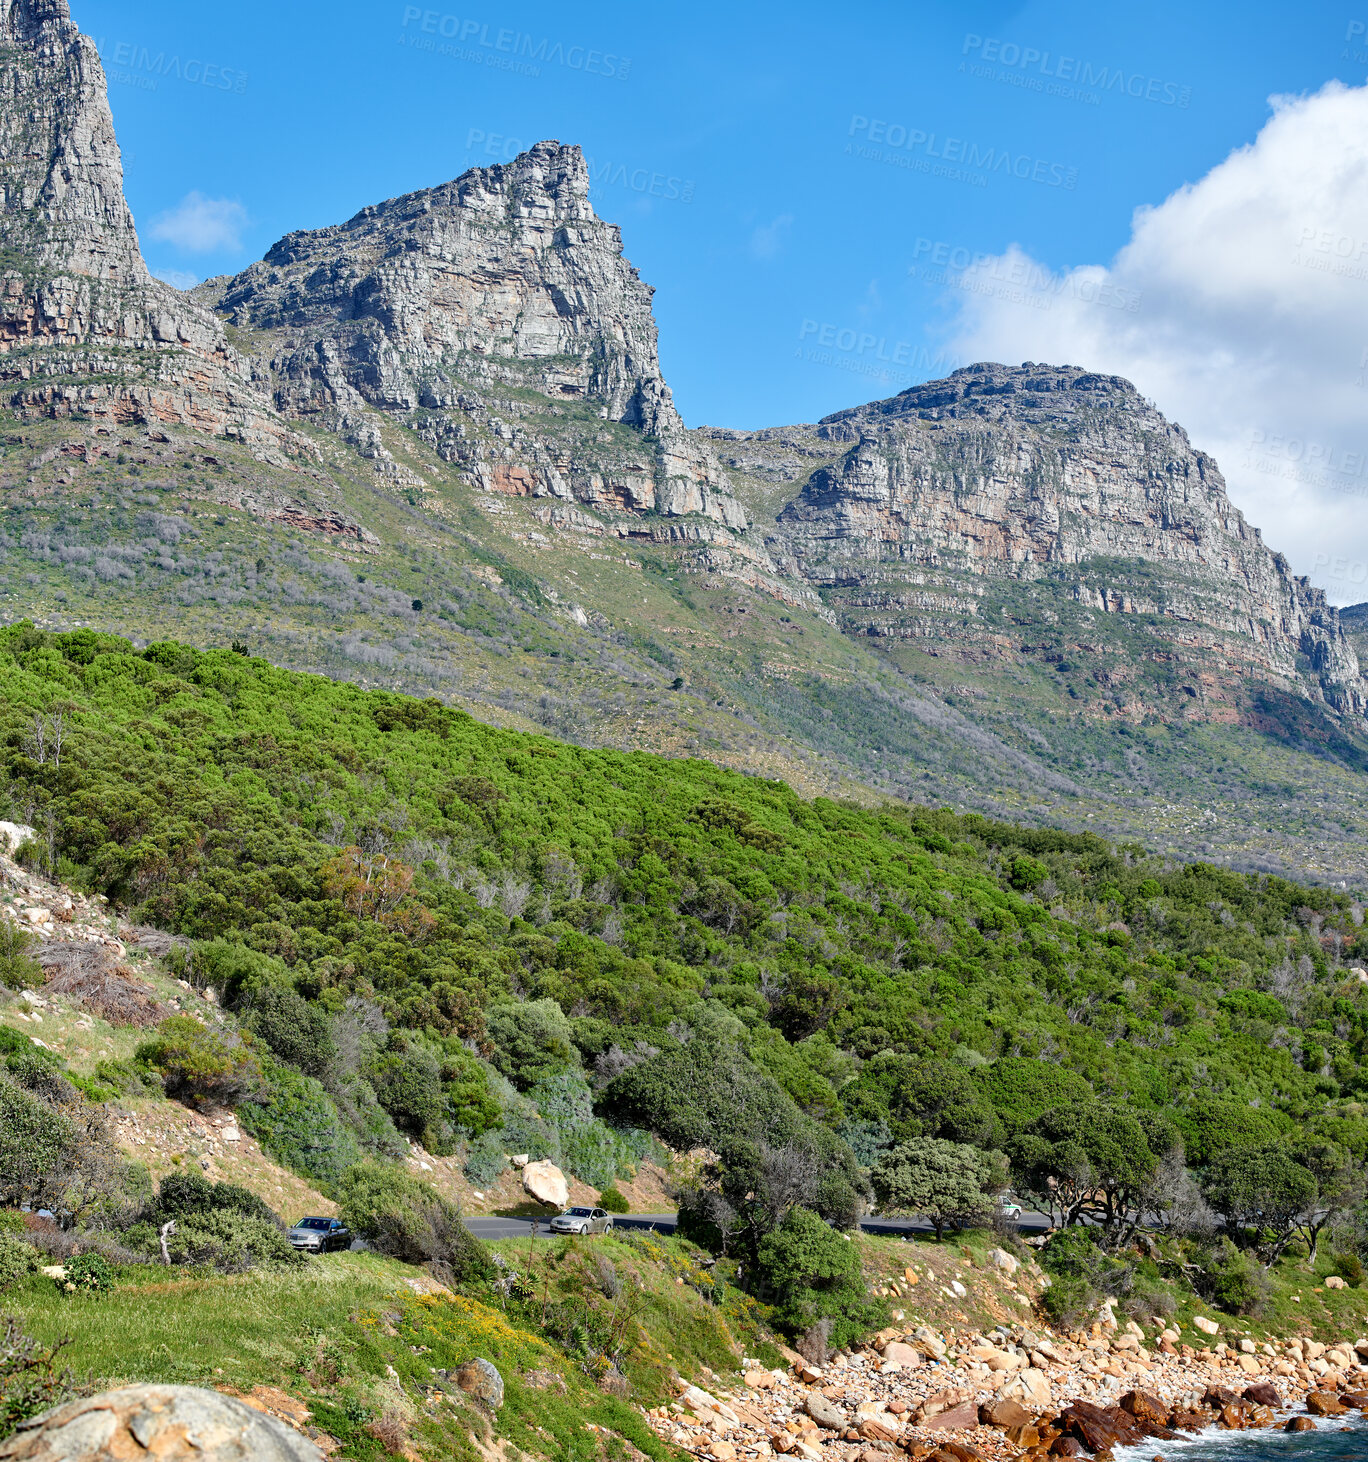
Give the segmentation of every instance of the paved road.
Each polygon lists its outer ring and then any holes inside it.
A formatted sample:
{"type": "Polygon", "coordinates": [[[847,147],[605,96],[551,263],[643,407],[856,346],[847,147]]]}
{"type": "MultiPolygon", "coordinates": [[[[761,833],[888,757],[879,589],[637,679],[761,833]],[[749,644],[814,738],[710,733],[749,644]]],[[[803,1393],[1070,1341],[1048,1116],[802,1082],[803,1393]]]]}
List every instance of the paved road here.
{"type": "MultiPolygon", "coordinates": [[[[468,1228],[478,1237],[486,1240],[528,1237],[532,1228],[532,1221],[524,1218],[498,1217],[473,1217],[466,1220],[468,1228]]],[[[925,1221],[883,1218],[871,1218],[863,1221],[860,1228],[871,1234],[922,1236],[932,1232],[931,1225],[925,1221]]],[[[671,1214],[636,1214],[615,1216],[614,1223],[619,1229],[656,1230],[673,1234],[677,1216],[671,1214]]],[[[1047,1215],[1028,1211],[1021,1216],[1020,1228],[1023,1233],[1039,1233],[1050,1227],[1047,1215]]],[[[536,1238],[543,1239],[552,1237],[544,1220],[537,1224],[536,1238]]]]}

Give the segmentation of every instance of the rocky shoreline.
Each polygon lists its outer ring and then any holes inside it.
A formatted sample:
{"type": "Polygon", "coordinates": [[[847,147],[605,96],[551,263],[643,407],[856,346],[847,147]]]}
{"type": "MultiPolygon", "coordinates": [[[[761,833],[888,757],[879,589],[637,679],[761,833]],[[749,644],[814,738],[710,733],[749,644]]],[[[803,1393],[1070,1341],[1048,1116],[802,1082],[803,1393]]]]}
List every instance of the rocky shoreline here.
{"type": "Polygon", "coordinates": [[[1188,1345],[1170,1321],[1150,1336],[1130,1320],[1123,1328],[1092,1326],[1092,1333],[1065,1337],[1023,1327],[980,1333],[894,1328],[821,1367],[796,1357],[790,1371],[748,1364],[742,1390],[709,1392],[688,1384],[675,1402],[647,1413],[661,1439],[712,1462],[786,1455],[802,1462],[897,1462],[900,1452],[915,1462],[1043,1462],[1048,1457],[1097,1456],[1108,1462],[1115,1449],[1151,1439],[1161,1443],[1213,1428],[1311,1430],[1317,1417],[1342,1417],[1368,1408],[1368,1339],[1326,1345],[1300,1337],[1274,1343],[1188,1345]]]}

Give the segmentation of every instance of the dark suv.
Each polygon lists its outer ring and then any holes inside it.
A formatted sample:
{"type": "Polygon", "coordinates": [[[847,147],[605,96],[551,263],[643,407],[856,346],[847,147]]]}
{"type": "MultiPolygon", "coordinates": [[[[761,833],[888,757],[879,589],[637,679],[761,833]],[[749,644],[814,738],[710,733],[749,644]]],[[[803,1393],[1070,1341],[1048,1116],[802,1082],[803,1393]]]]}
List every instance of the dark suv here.
{"type": "Polygon", "coordinates": [[[346,1249],[350,1247],[352,1235],[339,1219],[322,1217],[304,1217],[289,1230],[287,1236],[293,1247],[312,1253],[325,1253],[331,1250],[346,1249]]]}

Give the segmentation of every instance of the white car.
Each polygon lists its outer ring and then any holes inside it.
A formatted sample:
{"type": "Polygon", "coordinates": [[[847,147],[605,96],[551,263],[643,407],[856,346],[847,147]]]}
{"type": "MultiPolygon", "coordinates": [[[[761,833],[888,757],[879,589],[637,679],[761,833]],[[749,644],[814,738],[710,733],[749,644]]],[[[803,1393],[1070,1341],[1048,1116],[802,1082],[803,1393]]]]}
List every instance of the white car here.
{"type": "Polygon", "coordinates": [[[1011,1219],[1019,1219],[1022,1215],[1024,1210],[1021,1204],[1015,1200],[1014,1195],[1009,1193],[1003,1195],[1000,1200],[1000,1212],[1003,1217],[1011,1219]]]}
{"type": "Polygon", "coordinates": [[[603,1233],[612,1229],[612,1217],[602,1208],[578,1207],[570,1208],[553,1218],[549,1226],[552,1233],[580,1234],[603,1233]]]}

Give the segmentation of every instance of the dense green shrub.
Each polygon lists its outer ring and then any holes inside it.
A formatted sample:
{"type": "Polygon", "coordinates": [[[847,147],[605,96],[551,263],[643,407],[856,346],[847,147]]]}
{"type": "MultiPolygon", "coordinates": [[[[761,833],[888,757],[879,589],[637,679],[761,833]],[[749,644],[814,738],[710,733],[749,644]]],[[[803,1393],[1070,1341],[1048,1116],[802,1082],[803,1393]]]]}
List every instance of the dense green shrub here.
{"type": "Polygon", "coordinates": [[[261,1060],[262,1080],[256,1100],[239,1102],[236,1113],[241,1123],[275,1159],[327,1190],[335,1186],[345,1170],[361,1159],[361,1149],[351,1128],[343,1120],[334,1101],[319,1083],[268,1057],[261,1060]]]}
{"type": "Polygon", "coordinates": [[[1227,1241],[1210,1249],[1202,1258],[1200,1263],[1205,1291],[1216,1306],[1228,1313],[1240,1316],[1257,1314],[1267,1302],[1271,1287],[1267,1274],[1251,1252],[1240,1250],[1227,1241]]]}
{"type": "Polygon", "coordinates": [[[258,1221],[278,1225],[277,1217],[265,1202],[249,1190],[228,1182],[214,1182],[193,1171],[171,1173],[162,1178],[156,1198],[144,1208],[141,1218],[157,1223],[190,1215],[212,1212],[230,1212],[258,1221]]]}
{"type": "Polygon", "coordinates": [[[522,1090],[575,1064],[577,1060],[570,1023],[556,1000],[545,998],[518,1004],[496,1006],[487,1013],[486,1026],[495,1048],[492,1061],[498,1071],[522,1090]]]}
{"type": "Polygon", "coordinates": [[[167,1236],[167,1250],[173,1263],[210,1266],[224,1272],[239,1272],[261,1265],[286,1267],[307,1262],[304,1255],[290,1244],[276,1223],[228,1207],[187,1213],[175,1219],[175,1230],[167,1236]]]}
{"type": "Polygon", "coordinates": [[[262,983],[241,996],[238,1008],[255,1034],[281,1059],[297,1067],[307,1075],[316,1077],[328,1071],[338,1054],[326,1013],[300,996],[292,987],[277,983],[262,983]]]}
{"type": "Polygon", "coordinates": [[[36,1248],[12,1232],[0,1232],[0,1289],[8,1288],[22,1278],[33,1272],[38,1265],[39,1255],[36,1248]]]}
{"type": "Polygon", "coordinates": [[[419,1137],[446,1117],[446,1103],[438,1060],[423,1045],[403,1033],[396,1031],[391,1033],[385,1049],[377,1054],[365,1071],[381,1105],[400,1129],[419,1137]]]}
{"type": "Polygon", "coordinates": [[[1094,1318],[1103,1297],[1090,1281],[1081,1274],[1054,1278],[1041,1297],[1042,1306],[1052,1324],[1066,1330],[1081,1329],[1094,1318]]]}
{"type": "Polygon", "coordinates": [[[31,1204],[36,1208],[56,1199],[71,1173],[80,1134],[72,1120],[51,1108],[36,1096],[7,1080],[0,1079],[0,1202],[8,1205],[31,1204]]]}
{"type": "Polygon", "coordinates": [[[154,1037],[140,1044],[135,1053],[136,1061],[160,1074],[168,1094],[192,1099],[211,1098],[230,1102],[257,1094],[261,1084],[260,1066],[253,1052],[240,1038],[226,1030],[212,1029],[189,1016],[179,1015],[162,1020],[154,1037]]]}
{"type": "Polygon", "coordinates": [[[607,1212],[613,1214],[626,1214],[631,1212],[630,1205],[624,1195],[615,1186],[609,1186],[601,1191],[598,1198],[598,1205],[607,1212]]]}
{"type": "Polygon", "coordinates": [[[0,983],[13,989],[35,989],[43,983],[43,972],[32,956],[33,936],[6,918],[0,920],[0,983]]]}
{"type": "Polygon", "coordinates": [[[63,1292],[99,1295],[108,1293],[114,1288],[115,1276],[113,1267],[103,1255],[89,1250],[64,1261],[64,1277],[56,1282],[63,1292]]]}
{"type": "Polygon", "coordinates": [[[835,1346],[847,1345],[876,1327],[886,1318],[886,1307],[868,1297],[862,1279],[858,1251],[848,1238],[830,1228],[818,1215],[804,1208],[793,1208],[780,1226],[761,1240],[756,1253],[756,1274],[763,1296],[774,1305],[777,1322],[792,1335],[800,1335],[821,1319],[831,1321],[830,1339],[835,1346]]]}
{"type": "Polygon", "coordinates": [[[492,1278],[495,1270],[484,1247],[467,1229],[455,1207],[434,1190],[405,1171],[364,1162],[346,1172],[338,1189],[342,1218],[355,1233],[368,1239],[378,1251],[411,1263],[428,1263],[449,1282],[465,1283],[492,1278]]]}

